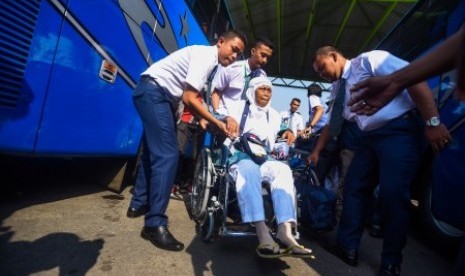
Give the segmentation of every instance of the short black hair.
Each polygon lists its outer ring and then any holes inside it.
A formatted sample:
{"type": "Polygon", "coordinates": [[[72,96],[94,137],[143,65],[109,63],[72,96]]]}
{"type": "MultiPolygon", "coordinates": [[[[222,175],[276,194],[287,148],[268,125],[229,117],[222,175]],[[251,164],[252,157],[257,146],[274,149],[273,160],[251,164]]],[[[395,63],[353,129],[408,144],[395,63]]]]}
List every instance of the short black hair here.
{"type": "Polygon", "coordinates": [[[271,40],[265,37],[261,37],[256,40],[255,41],[252,47],[255,48],[262,44],[268,47],[273,50],[274,50],[275,45],[274,44],[271,40]]]}
{"type": "Polygon", "coordinates": [[[315,83],[311,83],[307,88],[307,96],[314,95],[321,97],[323,89],[322,90],[321,86],[315,83]]]}
{"type": "Polygon", "coordinates": [[[312,64],[313,64],[318,56],[324,55],[328,55],[331,53],[336,53],[344,57],[344,56],[340,50],[333,46],[324,46],[317,49],[312,60],[312,64]]]}
{"type": "Polygon", "coordinates": [[[226,40],[229,40],[237,37],[242,40],[245,46],[248,43],[246,35],[242,31],[234,29],[230,29],[222,34],[221,37],[222,37],[226,40]]]}
{"type": "Polygon", "coordinates": [[[291,104],[293,101],[296,101],[300,103],[301,103],[301,100],[298,98],[294,98],[291,100],[291,104]]]}

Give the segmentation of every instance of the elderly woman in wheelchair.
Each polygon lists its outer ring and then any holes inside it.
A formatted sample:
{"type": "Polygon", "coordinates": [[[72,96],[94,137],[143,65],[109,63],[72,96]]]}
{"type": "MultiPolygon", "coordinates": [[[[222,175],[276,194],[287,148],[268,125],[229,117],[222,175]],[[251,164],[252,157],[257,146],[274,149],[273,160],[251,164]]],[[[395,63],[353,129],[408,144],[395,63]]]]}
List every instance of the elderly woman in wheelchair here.
{"type": "MultiPolygon", "coordinates": [[[[297,223],[295,191],[291,169],[286,163],[272,158],[268,153],[276,148],[275,140],[280,129],[281,118],[278,112],[269,106],[272,92],[272,84],[266,77],[258,77],[251,80],[249,88],[246,92],[247,102],[243,101],[239,102],[234,106],[228,106],[227,110],[219,111],[228,117],[227,121],[228,127],[235,128],[239,127],[240,138],[234,139],[226,139],[224,144],[229,150],[228,165],[225,173],[233,180],[237,197],[237,201],[241,215],[242,223],[250,223],[254,225],[259,244],[256,251],[259,256],[265,258],[272,258],[286,256],[305,258],[311,257],[311,250],[304,247],[297,242],[293,234],[293,228],[297,223]],[[279,245],[272,236],[266,222],[262,190],[262,182],[268,184],[275,218],[277,224],[276,239],[283,247],[279,245]]],[[[290,145],[295,138],[291,131],[287,130],[279,136],[287,139],[290,145]]],[[[280,156],[283,150],[279,150],[280,156]]]]}

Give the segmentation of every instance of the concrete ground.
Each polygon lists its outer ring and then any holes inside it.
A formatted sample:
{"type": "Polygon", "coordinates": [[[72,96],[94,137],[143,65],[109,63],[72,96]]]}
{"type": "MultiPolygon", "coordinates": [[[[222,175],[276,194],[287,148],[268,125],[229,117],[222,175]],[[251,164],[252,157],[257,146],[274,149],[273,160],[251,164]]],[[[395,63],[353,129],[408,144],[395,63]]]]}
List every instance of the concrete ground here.
{"type": "MultiPolygon", "coordinates": [[[[114,193],[86,180],[82,180],[81,176],[63,172],[54,174],[53,178],[44,178],[42,174],[28,186],[16,185],[15,179],[1,179],[2,186],[8,185],[11,189],[0,196],[0,275],[197,275],[359,275],[375,275],[379,265],[381,240],[365,235],[360,250],[360,264],[357,268],[350,267],[324,250],[315,236],[304,235],[300,242],[313,249],[316,258],[307,260],[291,258],[268,260],[259,259],[254,252],[257,241],[253,238],[234,238],[222,239],[214,243],[205,244],[196,236],[194,223],[189,218],[183,202],[177,199],[171,200],[168,211],[170,219],[170,229],[177,238],[185,243],[186,249],[181,252],[171,252],[158,249],[139,236],[144,218],[130,219],[126,217],[126,211],[131,197],[130,187],[126,187],[120,194],[114,193]]],[[[404,252],[403,275],[446,275],[450,273],[454,258],[440,255],[428,247],[412,232],[404,252]]],[[[320,238],[326,240],[332,238],[333,233],[329,233],[320,238]]]]}

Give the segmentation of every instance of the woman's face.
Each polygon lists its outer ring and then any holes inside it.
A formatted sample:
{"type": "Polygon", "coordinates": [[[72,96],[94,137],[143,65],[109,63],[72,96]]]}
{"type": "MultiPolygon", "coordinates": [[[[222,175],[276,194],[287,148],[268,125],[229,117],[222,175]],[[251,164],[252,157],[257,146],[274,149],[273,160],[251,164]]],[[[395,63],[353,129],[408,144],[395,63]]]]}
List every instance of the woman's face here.
{"type": "Polygon", "coordinates": [[[257,105],[261,107],[265,107],[270,101],[272,93],[272,90],[270,86],[266,85],[261,85],[263,86],[259,86],[255,91],[255,100],[257,105]]]}

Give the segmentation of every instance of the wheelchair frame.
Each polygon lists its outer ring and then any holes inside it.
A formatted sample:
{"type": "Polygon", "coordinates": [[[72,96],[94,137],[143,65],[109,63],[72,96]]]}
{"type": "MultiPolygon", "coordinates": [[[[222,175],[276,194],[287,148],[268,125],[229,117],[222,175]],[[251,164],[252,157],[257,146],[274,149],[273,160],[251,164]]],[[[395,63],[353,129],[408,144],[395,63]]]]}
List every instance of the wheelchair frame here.
{"type": "MultiPolygon", "coordinates": [[[[207,132],[206,142],[211,138],[212,142],[210,146],[204,146],[197,159],[192,184],[192,192],[188,197],[186,204],[188,207],[190,218],[195,221],[198,233],[204,242],[209,242],[220,237],[235,237],[256,236],[255,229],[252,224],[242,224],[239,211],[239,218],[232,217],[230,211],[235,208],[238,212],[237,199],[231,193],[235,193],[234,184],[228,172],[228,168],[226,164],[227,158],[227,150],[220,139],[207,132]]],[[[262,191],[266,223],[274,235],[277,230],[277,224],[274,216],[273,205],[270,192],[267,185],[262,185],[262,191]]],[[[297,239],[301,238],[296,225],[293,230],[294,236],[297,239]]]]}

